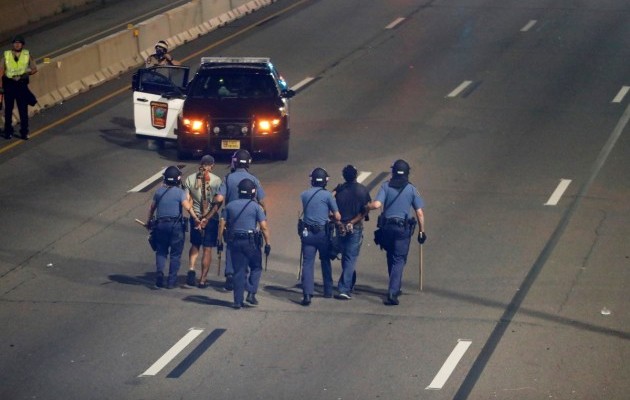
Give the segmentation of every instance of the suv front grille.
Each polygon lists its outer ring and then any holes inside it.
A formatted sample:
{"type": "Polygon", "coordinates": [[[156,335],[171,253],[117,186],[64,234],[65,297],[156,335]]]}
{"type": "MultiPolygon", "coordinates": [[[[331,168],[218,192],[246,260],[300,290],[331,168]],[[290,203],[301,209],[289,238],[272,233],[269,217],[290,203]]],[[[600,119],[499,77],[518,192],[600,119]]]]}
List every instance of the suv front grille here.
{"type": "Polygon", "coordinates": [[[211,131],[214,135],[221,137],[241,137],[250,136],[251,132],[251,122],[248,120],[213,120],[211,131]]]}

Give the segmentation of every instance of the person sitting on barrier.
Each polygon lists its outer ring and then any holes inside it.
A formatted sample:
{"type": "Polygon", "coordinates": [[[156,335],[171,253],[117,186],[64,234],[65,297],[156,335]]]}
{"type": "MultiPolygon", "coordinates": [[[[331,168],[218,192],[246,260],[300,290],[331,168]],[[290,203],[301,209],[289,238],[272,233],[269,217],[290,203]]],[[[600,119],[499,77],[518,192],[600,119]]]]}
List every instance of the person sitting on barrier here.
{"type": "Polygon", "coordinates": [[[161,40],[156,43],[155,48],[155,53],[149,56],[146,61],[146,67],[172,65],[182,65],[179,61],[175,60],[169,52],[168,54],[168,45],[166,41],[161,40]]]}

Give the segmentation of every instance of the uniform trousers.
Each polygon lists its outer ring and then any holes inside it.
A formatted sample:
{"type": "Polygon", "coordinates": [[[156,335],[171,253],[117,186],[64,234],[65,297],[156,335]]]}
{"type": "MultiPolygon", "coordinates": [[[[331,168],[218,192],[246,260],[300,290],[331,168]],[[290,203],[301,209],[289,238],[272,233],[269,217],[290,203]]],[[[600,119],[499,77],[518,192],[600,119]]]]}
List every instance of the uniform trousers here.
{"type": "Polygon", "coordinates": [[[388,294],[395,297],[401,289],[403,272],[407,261],[407,257],[410,245],[410,239],[411,231],[409,227],[405,225],[388,224],[384,228],[384,237],[385,241],[384,246],[387,256],[387,260],[389,280],[388,294]]]}
{"type": "Polygon", "coordinates": [[[234,270],[234,304],[243,304],[245,291],[256,294],[262,273],[262,256],[260,247],[255,242],[253,235],[248,238],[236,238],[230,243],[229,250],[234,270]],[[249,277],[248,274],[248,266],[249,268],[249,277]]]}
{"type": "Polygon", "coordinates": [[[356,278],[356,274],[355,270],[357,261],[362,243],[363,235],[363,228],[360,226],[356,226],[351,233],[339,237],[339,242],[341,246],[341,260],[342,272],[338,284],[338,289],[340,293],[348,294],[352,291],[356,278]]]}
{"type": "Polygon", "coordinates": [[[167,284],[171,287],[175,286],[177,282],[177,275],[181,262],[181,256],[184,248],[185,238],[184,226],[179,219],[174,220],[158,221],[155,228],[156,242],[156,270],[159,275],[163,274],[166,265],[166,261],[170,254],[168,279],[167,284]]]}
{"type": "Polygon", "coordinates": [[[308,295],[313,295],[314,291],[314,267],[316,254],[319,252],[319,256],[321,264],[324,290],[324,295],[332,295],[333,285],[331,262],[329,255],[329,242],[325,230],[322,228],[319,232],[315,233],[309,231],[308,236],[301,238],[302,243],[303,261],[302,282],[303,290],[303,294],[308,295]]]}
{"type": "Polygon", "coordinates": [[[3,76],[4,102],[5,111],[4,112],[5,119],[4,130],[5,134],[13,134],[12,117],[14,103],[17,103],[18,112],[20,117],[20,132],[23,134],[27,134],[29,130],[28,111],[28,100],[29,98],[28,87],[26,83],[22,81],[18,81],[4,77],[3,76]]]}

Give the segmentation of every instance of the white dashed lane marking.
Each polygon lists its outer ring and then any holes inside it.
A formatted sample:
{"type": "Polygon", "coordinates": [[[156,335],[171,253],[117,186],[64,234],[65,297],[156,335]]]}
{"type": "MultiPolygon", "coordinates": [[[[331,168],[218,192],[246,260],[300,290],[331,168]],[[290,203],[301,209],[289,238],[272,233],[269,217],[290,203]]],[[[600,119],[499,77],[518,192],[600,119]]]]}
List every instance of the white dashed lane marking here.
{"type": "Polygon", "coordinates": [[[521,30],[521,32],[525,32],[531,29],[537,22],[536,20],[530,20],[521,30]]]}
{"type": "Polygon", "coordinates": [[[154,376],[158,373],[170,362],[187,346],[204,331],[201,329],[191,328],[187,334],[183,337],[147,370],[138,377],[150,376],[154,376]]]}
{"type": "Polygon", "coordinates": [[[612,101],[612,103],[621,103],[627,94],[630,90],[630,86],[623,86],[621,89],[612,101]]]}
{"type": "Polygon", "coordinates": [[[455,97],[459,95],[462,92],[469,86],[474,82],[469,80],[468,80],[463,82],[458,86],[458,87],[446,96],[447,97],[455,97]]]}
{"type": "Polygon", "coordinates": [[[385,27],[385,29],[392,29],[396,27],[398,25],[405,20],[405,18],[399,17],[385,27]]]}
{"type": "Polygon", "coordinates": [[[561,179],[557,187],[548,200],[544,205],[548,205],[553,206],[557,205],[560,199],[568,187],[571,182],[571,180],[567,179],[561,179]]]}
{"type": "Polygon", "coordinates": [[[439,371],[429,386],[426,387],[425,390],[438,390],[442,388],[469,347],[472,343],[472,341],[459,339],[457,344],[439,371]]]}

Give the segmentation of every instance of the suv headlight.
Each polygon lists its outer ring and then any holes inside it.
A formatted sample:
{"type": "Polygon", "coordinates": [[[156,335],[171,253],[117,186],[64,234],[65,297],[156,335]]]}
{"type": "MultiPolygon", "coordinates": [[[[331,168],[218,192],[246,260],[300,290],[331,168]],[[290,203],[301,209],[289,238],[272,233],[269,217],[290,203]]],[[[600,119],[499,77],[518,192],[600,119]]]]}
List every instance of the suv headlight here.
{"type": "Polygon", "coordinates": [[[281,120],[277,118],[273,118],[275,119],[258,119],[256,125],[258,133],[265,135],[271,133],[277,129],[280,125],[281,124],[281,120]]]}
{"type": "Polygon", "coordinates": [[[182,123],[190,133],[197,134],[205,133],[207,129],[206,128],[206,123],[204,120],[198,119],[187,118],[183,118],[182,123]]]}

